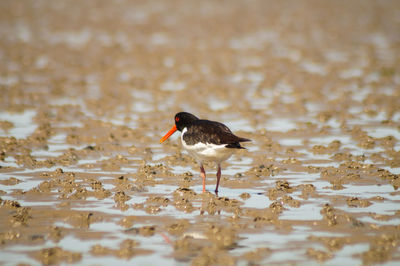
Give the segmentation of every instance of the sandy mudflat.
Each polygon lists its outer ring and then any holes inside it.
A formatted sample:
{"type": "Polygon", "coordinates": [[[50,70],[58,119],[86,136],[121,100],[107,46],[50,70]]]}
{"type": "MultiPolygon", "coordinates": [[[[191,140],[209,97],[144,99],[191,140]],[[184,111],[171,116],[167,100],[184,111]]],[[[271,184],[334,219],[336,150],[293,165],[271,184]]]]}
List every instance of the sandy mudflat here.
{"type": "Polygon", "coordinates": [[[272,264],[317,265],[400,264],[400,1],[264,1],[35,1],[27,1],[0,1],[0,264],[9,265],[23,264],[142,265],[268,265],[272,264]],[[208,192],[203,193],[198,164],[182,150],[177,133],[161,145],[158,140],[172,127],[174,114],[182,110],[227,124],[237,135],[253,140],[224,164],[219,195],[214,195],[216,165],[206,164],[208,192]]]}

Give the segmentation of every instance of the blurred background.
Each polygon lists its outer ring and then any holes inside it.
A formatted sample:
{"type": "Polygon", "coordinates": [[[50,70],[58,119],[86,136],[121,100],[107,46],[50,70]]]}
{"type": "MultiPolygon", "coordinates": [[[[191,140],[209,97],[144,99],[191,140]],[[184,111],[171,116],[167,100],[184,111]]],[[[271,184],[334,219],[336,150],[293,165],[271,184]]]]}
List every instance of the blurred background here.
{"type": "MultiPolygon", "coordinates": [[[[0,202],[0,262],[7,264],[80,262],[85,264],[120,263],[152,264],[156,261],[172,265],[179,263],[207,264],[264,263],[308,263],[310,258],[316,263],[348,264],[394,263],[399,260],[398,251],[400,148],[400,2],[396,0],[304,1],[229,0],[203,1],[53,0],[1,0],[0,5],[0,202]],[[179,111],[188,111],[199,117],[223,122],[239,135],[254,140],[247,145],[248,151],[233,157],[227,164],[221,194],[228,201],[209,194],[206,200],[223,214],[214,215],[198,195],[176,190],[182,187],[199,192],[198,166],[181,151],[176,135],[161,146],[158,139],[172,126],[174,114],[179,111]],[[194,231],[190,238],[201,241],[189,244],[183,234],[194,231]],[[216,235],[233,236],[225,241],[217,240],[216,235]],[[106,260],[97,258],[99,254],[108,256],[106,260]]],[[[208,186],[215,184],[212,165],[208,186]]]]}

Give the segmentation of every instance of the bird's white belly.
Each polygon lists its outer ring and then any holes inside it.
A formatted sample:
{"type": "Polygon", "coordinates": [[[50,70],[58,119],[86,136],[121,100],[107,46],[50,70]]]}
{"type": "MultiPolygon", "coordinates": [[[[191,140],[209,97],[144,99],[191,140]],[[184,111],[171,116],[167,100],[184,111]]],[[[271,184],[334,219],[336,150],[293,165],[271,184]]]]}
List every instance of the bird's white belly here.
{"type": "Polygon", "coordinates": [[[227,160],[233,153],[235,149],[226,148],[225,145],[219,145],[208,143],[198,143],[194,145],[187,145],[187,144],[183,139],[183,135],[182,133],[181,139],[183,147],[197,160],[201,162],[206,161],[212,161],[217,163],[221,163],[223,161],[227,160]]]}

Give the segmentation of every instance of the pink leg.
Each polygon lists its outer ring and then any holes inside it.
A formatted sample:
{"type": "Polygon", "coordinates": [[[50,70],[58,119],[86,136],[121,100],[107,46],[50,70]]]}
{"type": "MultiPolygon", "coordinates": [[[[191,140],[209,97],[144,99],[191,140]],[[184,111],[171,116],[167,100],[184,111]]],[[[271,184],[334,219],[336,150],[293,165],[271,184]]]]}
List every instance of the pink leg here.
{"type": "Polygon", "coordinates": [[[205,184],[206,174],[203,166],[201,163],[200,168],[201,173],[200,174],[202,178],[203,188],[203,194],[205,191],[205,184]]]}
{"type": "Polygon", "coordinates": [[[218,189],[221,175],[221,168],[220,164],[218,164],[217,177],[217,182],[216,186],[215,193],[218,193],[218,189]]]}

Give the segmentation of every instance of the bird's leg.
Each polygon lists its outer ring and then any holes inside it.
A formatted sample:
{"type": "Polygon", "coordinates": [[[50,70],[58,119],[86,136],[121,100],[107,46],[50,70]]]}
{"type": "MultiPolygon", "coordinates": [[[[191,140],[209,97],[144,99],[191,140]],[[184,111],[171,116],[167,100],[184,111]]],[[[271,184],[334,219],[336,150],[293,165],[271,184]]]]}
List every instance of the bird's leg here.
{"type": "Polygon", "coordinates": [[[202,178],[203,190],[203,194],[205,191],[205,184],[206,174],[204,169],[203,164],[200,164],[200,169],[201,173],[200,174],[202,178]]]}
{"type": "Polygon", "coordinates": [[[219,163],[218,166],[217,175],[216,173],[217,177],[217,181],[215,191],[216,195],[218,193],[218,189],[221,175],[221,167],[219,163]]]}

